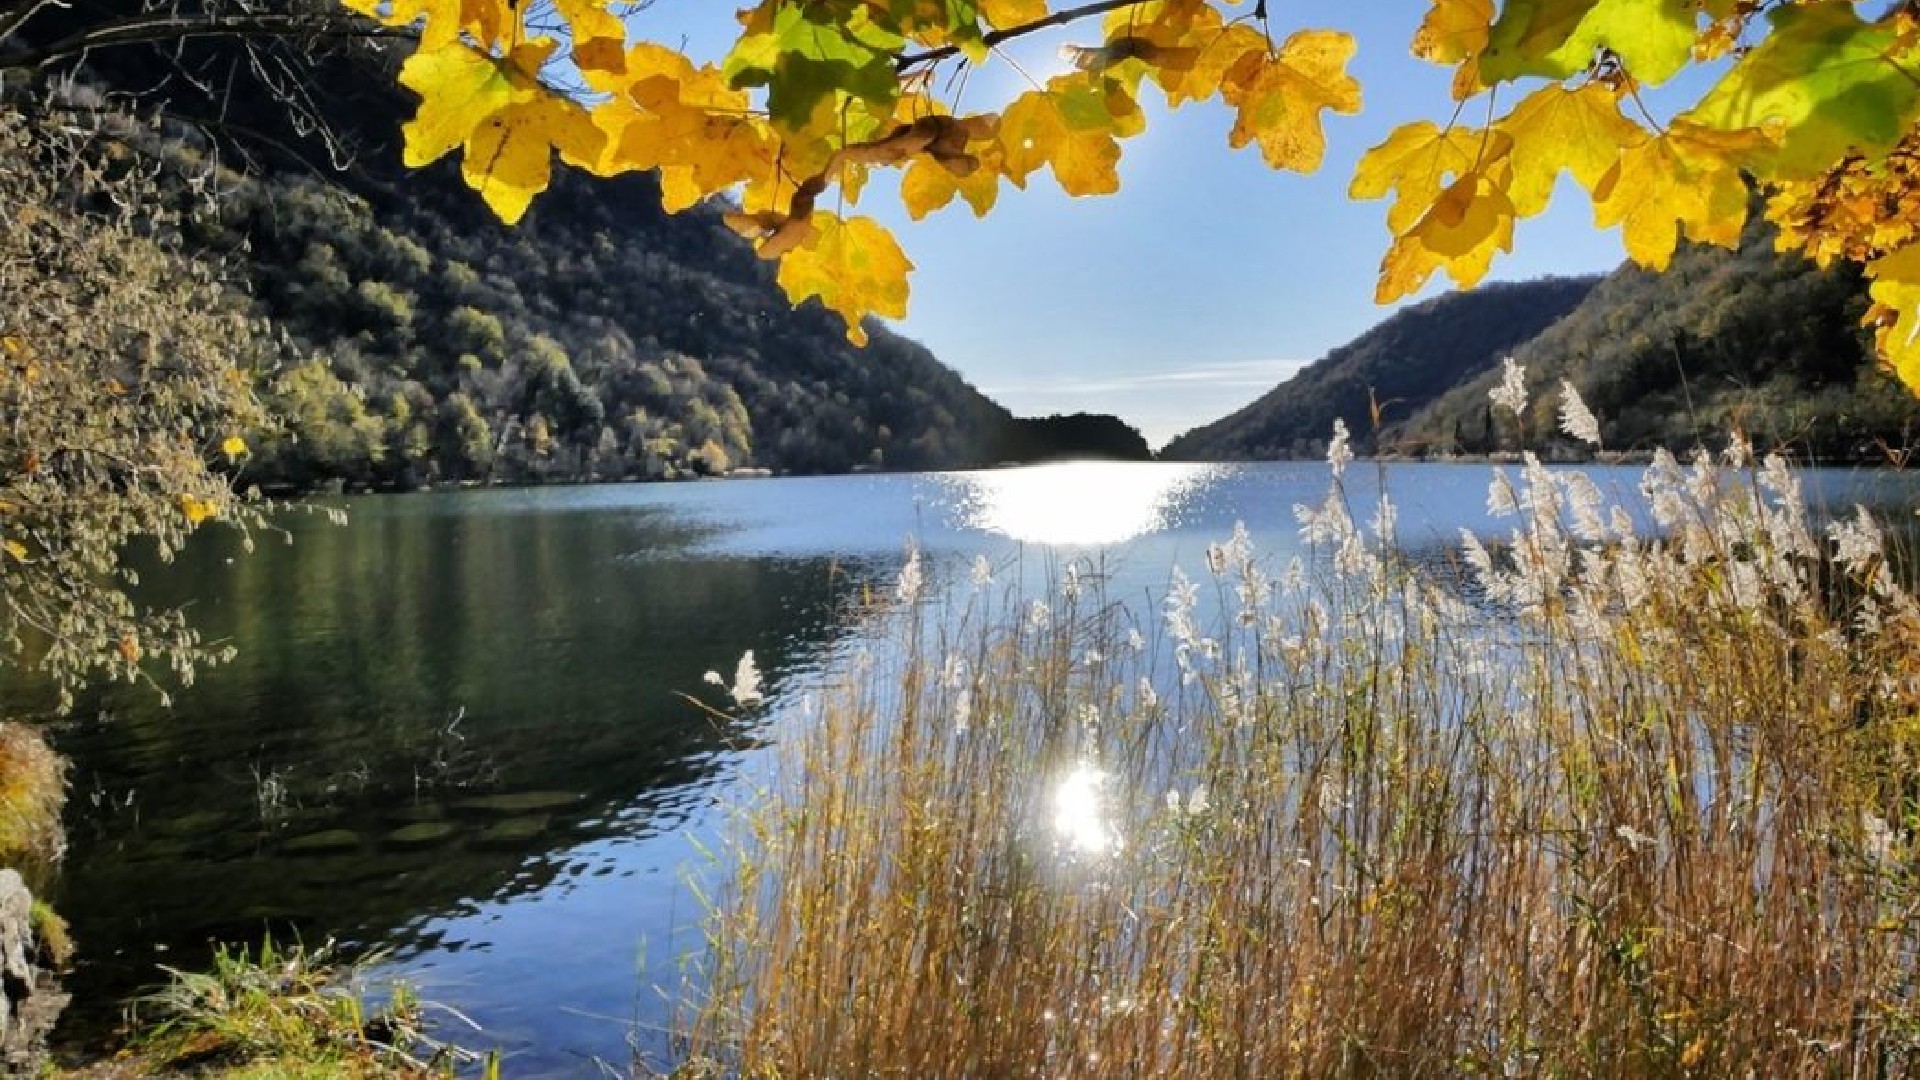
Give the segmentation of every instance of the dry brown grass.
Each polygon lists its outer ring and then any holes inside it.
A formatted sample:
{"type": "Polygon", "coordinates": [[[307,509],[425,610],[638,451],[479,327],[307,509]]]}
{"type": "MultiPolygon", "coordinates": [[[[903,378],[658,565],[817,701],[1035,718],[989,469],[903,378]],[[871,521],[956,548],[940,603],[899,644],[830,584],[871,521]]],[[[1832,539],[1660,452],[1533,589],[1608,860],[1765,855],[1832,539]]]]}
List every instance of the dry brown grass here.
{"type": "Polygon", "coordinates": [[[65,801],[65,760],[52,750],[36,728],[19,722],[0,722],[0,866],[41,870],[51,867],[65,848],[61,816],[65,801]]]}
{"type": "Polygon", "coordinates": [[[1660,463],[1647,479],[1661,538],[1639,538],[1563,475],[1530,467],[1514,491],[1519,526],[1510,544],[1482,559],[1465,595],[1409,568],[1386,535],[1355,526],[1340,489],[1302,518],[1315,551],[1299,573],[1271,572],[1238,538],[1209,555],[1218,625],[1177,584],[1166,612],[1165,647],[1134,648],[1128,615],[1078,584],[1041,611],[994,612],[979,596],[935,621],[918,605],[891,613],[893,648],[854,664],[792,733],[740,840],[737,877],[716,906],[715,961],[684,1069],[761,1077],[1899,1076],[1920,1069],[1916,1008],[1915,761],[1920,735],[1912,681],[1920,608],[1891,578],[1876,535],[1842,530],[1811,538],[1786,471],[1660,463]]]}

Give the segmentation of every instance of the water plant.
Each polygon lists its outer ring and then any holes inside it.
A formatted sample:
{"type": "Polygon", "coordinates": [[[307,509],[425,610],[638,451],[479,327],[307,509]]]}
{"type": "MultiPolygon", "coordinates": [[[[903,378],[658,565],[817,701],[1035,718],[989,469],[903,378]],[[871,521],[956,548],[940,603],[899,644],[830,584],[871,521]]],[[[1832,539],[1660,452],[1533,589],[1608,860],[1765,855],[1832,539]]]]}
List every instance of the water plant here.
{"type": "MultiPolygon", "coordinates": [[[[713,952],[681,1070],[753,1077],[972,1076],[1902,1076],[1920,1067],[1920,893],[1913,870],[1920,726],[1920,605],[1893,572],[1884,533],[1863,510],[1817,529],[1792,471],[1778,455],[1757,460],[1741,438],[1685,462],[1658,452],[1636,492],[1604,492],[1583,473],[1524,463],[1494,472],[1488,506],[1515,524],[1499,542],[1466,534],[1450,574],[1411,557],[1397,540],[1391,502],[1356,508],[1347,497],[1345,432],[1335,432],[1328,498],[1297,510],[1307,553],[1275,567],[1240,533],[1208,550],[1204,575],[1175,575],[1159,611],[1144,619],[1101,593],[1098,566],[1075,564],[1042,596],[994,593],[990,566],[942,602],[925,601],[918,577],[878,619],[881,639],[802,705],[740,826],[731,883],[714,898],[713,952]]],[[[1560,412],[1572,437],[1598,431],[1572,399],[1560,412]]]]}

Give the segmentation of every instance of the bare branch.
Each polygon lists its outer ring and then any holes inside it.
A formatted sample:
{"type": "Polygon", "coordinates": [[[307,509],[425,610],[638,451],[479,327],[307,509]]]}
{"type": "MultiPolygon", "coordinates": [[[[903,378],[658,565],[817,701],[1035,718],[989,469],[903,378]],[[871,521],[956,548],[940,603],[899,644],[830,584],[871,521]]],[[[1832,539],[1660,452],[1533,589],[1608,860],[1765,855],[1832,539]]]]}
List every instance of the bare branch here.
{"type": "Polygon", "coordinates": [[[136,18],[89,28],[50,45],[8,60],[0,70],[39,71],[93,49],[127,45],[178,42],[193,38],[206,37],[323,39],[328,38],[410,38],[409,32],[382,27],[364,20],[307,15],[257,15],[195,19],[168,14],[145,18],[136,18]]]}

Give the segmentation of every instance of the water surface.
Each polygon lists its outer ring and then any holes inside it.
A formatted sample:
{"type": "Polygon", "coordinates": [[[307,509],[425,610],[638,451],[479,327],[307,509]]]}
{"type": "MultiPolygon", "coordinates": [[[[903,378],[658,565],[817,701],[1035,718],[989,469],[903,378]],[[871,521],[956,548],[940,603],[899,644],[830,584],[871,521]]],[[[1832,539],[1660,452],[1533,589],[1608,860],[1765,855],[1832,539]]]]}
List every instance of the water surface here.
{"type": "MultiPolygon", "coordinates": [[[[465,1041],[507,1050],[509,1076],[595,1075],[596,1060],[623,1065],[632,1045],[659,1056],[681,955],[698,945],[699,908],[685,884],[718,836],[718,809],[802,688],[863,639],[862,599],[891,588],[911,542],[923,550],[935,583],[957,579],[983,555],[1001,583],[1039,590],[1072,560],[1101,571],[1111,596],[1137,600],[1145,619],[1175,564],[1197,571],[1204,548],[1244,521],[1259,549],[1281,559],[1300,549],[1293,506],[1325,498],[1325,465],[1060,465],[991,472],[472,492],[345,499],[350,526],[296,513],[246,556],[230,536],[195,545],[176,565],[151,571],[146,599],[189,605],[196,625],[240,650],[235,663],[208,672],[167,711],[139,689],[95,696],[59,727],[58,742],[74,758],[71,853],[57,899],[83,946],[72,1031],[96,1030],[116,998],[158,978],[157,964],[199,964],[210,940],[254,941],[264,929],[393,950],[388,965],[483,1028],[465,1041]],[[722,703],[702,677],[752,649],[769,678],[769,704],[735,720],[691,702],[722,703]]],[[[1463,527],[1491,535],[1504,527],[1485,514],[1485,465],[1355,466],[1347,494],[1363,521],[1383,477],[1399,506],[1403,544],[1443,554],[1463,527]]],[[[1905,479],[1865,472],[1810,474],[1811,500],[1844,509],[1855,497],[1911,515],[1905,479]]],[[[1595,470],[1601,488],[1633,493],[1638,470],[1595,470]]]]}

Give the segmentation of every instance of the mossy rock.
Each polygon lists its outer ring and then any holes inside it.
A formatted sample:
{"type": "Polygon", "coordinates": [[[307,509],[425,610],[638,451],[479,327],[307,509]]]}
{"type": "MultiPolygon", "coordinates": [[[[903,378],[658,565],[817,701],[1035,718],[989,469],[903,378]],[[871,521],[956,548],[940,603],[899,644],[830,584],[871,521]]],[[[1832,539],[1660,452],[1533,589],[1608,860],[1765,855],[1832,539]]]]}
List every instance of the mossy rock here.
{"type": "Polygon", "coordinates": [[[361,844],[361,837],[357,832],[347,829],[331,829],[296,837],[286,842],[282,847],[283,852],[295,854],[323,854],[338,853],[357,849],[361,844]]]}
{"type": "Polygon", "coordinates": [[[448,820],[415,822],[387,834],[386,842],[393,845],[411,847],[425,846],[442,842],[458,833],[460,826],[448,820]]]}
{"type": "Polygon", "coordinates": [[[575,805],[586,797],[581,793],[557,791],[536,791],[532,792],[506,793],[465,800],[455,804],[456,809],[517,816],[575,805]]]}
{"type": "Polygon", "coordinates": [[[476,837],[476,843],[489,846],[512,846],[534,838],[547,830],[551,820],[549,815],[539,814],[512,818],[499,821],[489,826],[476,837]]]}

